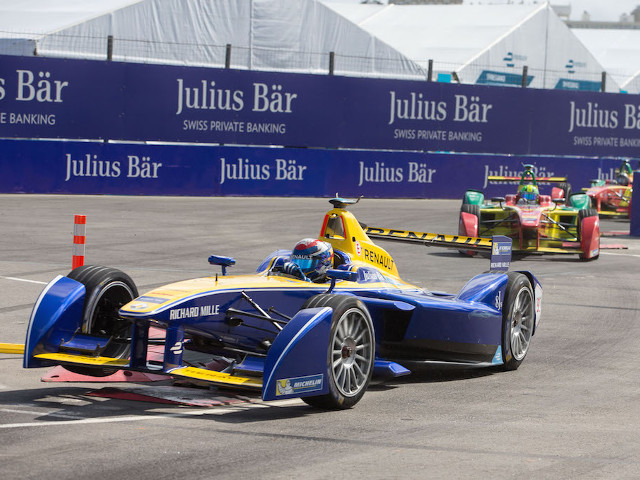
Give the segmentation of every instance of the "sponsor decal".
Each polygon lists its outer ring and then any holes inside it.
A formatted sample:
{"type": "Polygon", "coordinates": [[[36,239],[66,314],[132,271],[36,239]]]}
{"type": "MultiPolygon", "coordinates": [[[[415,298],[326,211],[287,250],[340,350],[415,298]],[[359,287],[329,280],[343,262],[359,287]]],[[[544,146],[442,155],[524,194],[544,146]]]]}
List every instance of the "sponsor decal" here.
{"type": "Polygon", "coordinates": [[[169,320],[177,320],[185,318],[194,318],[204,316],[216,315],[220,313],[220,305],[202,305],[204,306],[199,306],[171,309],[169,312],[169,320]]]}
{"type": "Polygon", "coordinates": [[[320,390],[323,388],[323,374],[317,374],[317,375],[280,379],[276,380],[276,396],[300,394],[313,391],[320,390]]]}
{"type": "Polygon", "coordinates": [[[500,345],[499,345],[492,360],[492,364],[496,365],[497,364],[501,364],[503,363],[502,356],[502,350],[500,345]]]}
{"type": "MultiPolygon", "coordinates": [[[[476,84],[504,86],[520,86],[522,83],[522,75],[520,74],[483,70],[476,81],[476,84]]],[[[527,85],[529,85],[533,79],[533,76],[529,75],[527,77],[527,85]]]]}
{"type": "Polygon", "coordinates": [[[170,348],[171,352],[175,355],[178,355],[183,353],[183,343],[182,341],[178,341],[170,348]]]}
{"type": "Polygon", "coordinates": [[[501,310],[503,305],[502,291],[499,291],[495,298],[494,304],[496,308],[496,309],[501,310]]]}
{"type": "Polygon", "coordinates": [[[234,161],[228,160],[224,157],[220,157],[220,185],[230,181],[290,181],[303,182],[305,179],[305,173],[309,166],[298,164],[296,159],[276,159],[271,163],[257,163],[247,158],[238,158],[234,161]]]}
{"type": "Polygon", "coordinates": [[[158,297],[144,296],[140,296],[142,297],[138,297],[137,301],[141,301],[149,303],[157,304],[161,304],[167,301],[167,299],[158,297]]]}
{"type": "Polygon", "coordinates": [[[151,161],[151,156],[127,155],[126,161],[101,159],[95,154],[86,154],[81,158],[74,159],[71,154],[66,153],[66,164],[65,183],[73,178],[84,177],[117,178],[123,176],[127,178],[159,179],[159,169],[164,165],[160,162],[151,161]]]}
{"type": "Polygon", "coordinates": [[[364,251],[364,258],[370,262],[378,265],[389,270],[393,270],[394,261],[389,256],[379,253],[370,250],[365,248],[364,251]]]}
{"type": "Polygon", "coordinates": [[[470,95],[458,94],[454,95],[454,102],[439,101],[427,98],[422,92],[411,92],[407,95],[403,95],[392,90],[389,94],[389,117],[388,124],[392,125],[398,120],[415,120],[429,122],[440,122],[449,119],[455,122],[478,123],[489,123],[489,113],[493,108],[493,104],[482,101],[480,95],[470,95]]]}
{"type": "Polygon", "coordinates": [[[150,306],[146,303],[142,302],[133,302],[129,307],[130,310],[142,310],[147,308],[150,306]]]}
{"type": "Polygon", "coordinates": [[[358,186],[371,183],[399,183],[406,182],[410,183],[429,184],[433,183],[434,177],[437,169],[427,168],[427,163],[412,162],[408,162],[408,168],[400,167],[393,167],[385,166],[384,162],[376,162],[371,166],[366,166],[365,162],[359,161],[359,181],[358,186]]]}
{"type": "Polygon", "coordinates": [[[512,246],[510,242],[493,242],[492,249],[492,254],[495,255],[501,255],[508,254],[512,251],[512,246]]]}
{"type": "MultiPolygon", "coordinates": [[[[504,242],[494,241],[492,244],[492,249],[490,269],[493,270],[509,270],[512,247],[511,242],[504,242]]],[[[498,305],[498,299],[496,299],[496,308],[500,308],[498,305]]],[[[502,304],[501,298],[499,301],[500,305],[502,304]]]]}
{"type": "Polygon", "coordinates": [[[384,282],[384,277],[380,273],[374,270],[370,270],[366,268],[361,268],[357,270],[359,275],[358,282],[361,283],[369,283],[384,282]]]}
{"type": "Polygon", "coordinates": [[[270,85],[258,82],[253,83],[251,92],[239,89],[225,88],[221,81],[216,81],[208,79],[202,79],[199,83],[187,84],[183,78],[177,78],[177,98],[176,115],[180,115],[184,112],[201,110],[210,111],[231,111],[236,112],[243,111],[247,107],[253,112],[282,113],[292,113],[299,94],[286,90],[282,84],[270,85]]]}
{"type": "Polygon", "coordinates": [[[491,270],[505,270],[509,268],[510,266],[510,262],[491,262],[490,267],[491,270]]]}

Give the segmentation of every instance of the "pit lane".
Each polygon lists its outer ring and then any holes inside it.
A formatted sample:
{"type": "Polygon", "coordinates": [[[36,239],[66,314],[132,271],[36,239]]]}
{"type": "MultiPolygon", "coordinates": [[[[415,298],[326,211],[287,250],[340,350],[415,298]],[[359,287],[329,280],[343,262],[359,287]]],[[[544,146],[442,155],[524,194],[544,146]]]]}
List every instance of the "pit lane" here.
{"type": "MultiPolygon", "coordinates": [[[[249,402],[208,407],[189,407],[86,396],[104,384],[40,383],[46,370],[22,370],[20,356],[0,354],[0,470],[6,478],[242,478],[325,478],[350,474],[375,478],[503,478],[517,475],[538,478],[637,478],[640,474],[640,384],[638,372],[640,324],[640,239],[621,236],[601,241],[627,244],[629,250],[605,250],[596,262],[581,262],[574,256],[527,257],[512,264],[512,269],[530,269],[541,280],[544,290],[541,323],[524,364],[516,372],[423,368],[403,380],[372,386],[355,409],[339,412],[317,412],[298,400],[265,404],[249,402]]],[[[235,257],[234,273],[251,273],[262,258],[277,248],[291,248],[298,239],[318,234],[324,213],[331,207],[326,199],[113,197],[2,195],[0,243],[0,342],[23,343],[31,306],[47,281],[70,270],[73,214],[87,214],[86,263],[114,266],[130,274],[141,292],[175,280],[211,274],[217,270],[206,262],[211,253],[235,257]]],[[[403,278],[432,290],[456,292],[470,277],[487,269],[487,259],[460,257],[458,252],[382,242],[393,257],[403,278]]],[[[370,225],[442,233],[456,233],[460,200],[364,200],[350,209],[360,221],[370,225]]],[[[618,220],[602,220],[602,231],[625,231],[629,224],[618,220]]]]}

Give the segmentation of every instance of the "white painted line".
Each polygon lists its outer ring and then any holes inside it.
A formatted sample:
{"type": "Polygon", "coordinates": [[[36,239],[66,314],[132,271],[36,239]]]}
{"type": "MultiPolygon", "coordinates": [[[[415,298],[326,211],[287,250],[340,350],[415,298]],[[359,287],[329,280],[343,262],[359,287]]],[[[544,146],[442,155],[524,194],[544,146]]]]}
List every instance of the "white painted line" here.
{"type": "Polygon", "coordinates": [[[601,251],[600,254],[603,255],[614,255],[619,256],[636,257],[640,258],[640,254],[633,254],[623,253],[605,252],[601,251]]]}
{"type": "Polygon", "coordinates": [[[60,418],[75,419],[84,419],[85,417],[73,414],[61,412],[51,412],[31,411],[15,409],[3,408],[0,411],[1,412],[14,413],[21,414],[25,414],[39,416],[48,416],[60,418]]]}
{"type": "Polygon", "coordinates": [[[0,276],[1,280],[2,279],[17,281],[32,283],[45,285],[49,282],[38,281],[34,280],[24,279],[13,277],[0,276]]]}
{"type": "MultiPolygon", "coordinates": [[[[300,404],[302,400],[295,399],[266,403],[247,403],[242,406],[214,407],[189,411],[183,411],[179,413],[173,413],[145,415],[93,418],[86,418],[75,420],[49,421],[7,424],[0,425],[0,429],[39,427],[70,425],[101,424],[108,423],[132,422],[170,418],[177,418],[191,416],[220,415],[238,412],[249,409],[254,408],[281,407],[300,404]]],[[[38,412],[16,411],[16,413],[27,413],[39,415],[54,415],[43,412],[38,412]]]]}

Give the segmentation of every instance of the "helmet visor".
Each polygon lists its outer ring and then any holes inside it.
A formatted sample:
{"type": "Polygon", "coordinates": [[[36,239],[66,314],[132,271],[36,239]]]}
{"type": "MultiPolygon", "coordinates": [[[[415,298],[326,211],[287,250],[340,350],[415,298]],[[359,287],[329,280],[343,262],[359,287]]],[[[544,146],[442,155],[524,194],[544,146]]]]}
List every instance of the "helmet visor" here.
{"type": "Polygon", "coordinates": [[[291,260],[300,267],[302,271],[306,273],[313,270],[318,261],[317,259],[305,258],[295,258],[295,257],[291,260]]]}

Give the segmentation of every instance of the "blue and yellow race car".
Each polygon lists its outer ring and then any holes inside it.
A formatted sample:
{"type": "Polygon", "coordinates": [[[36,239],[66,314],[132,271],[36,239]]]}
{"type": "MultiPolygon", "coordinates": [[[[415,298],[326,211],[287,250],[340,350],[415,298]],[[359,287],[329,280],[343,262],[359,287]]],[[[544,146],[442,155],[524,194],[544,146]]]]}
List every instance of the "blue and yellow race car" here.
{"type": "Polygon", "coordinates": [[[221,267],[221,274],[164,285],[140,296],[134,283],[124,272],[108,267],[82,266],[52,280],[40,295],[31,314],[25,346],[24,368],[61,365],[70,370],[98,376],[120,369],[163,374],[221,386],[259,390],[264,401],[299,397],[312,406],[330,409],[350,408],[360,400],[374,374],[389,377],[408,374],[411,362],[437,362],[516,369],[524,359],[540,319],[542,288],[531,272],[508,272],[512,242],[506,237],[487,239],[362,226],[347,208],[358,201],[333,198],[317,239],[305,239],[292,250],[279,250],[269,255],[252,275],[227,275],[227,269],[235,263],[232,258],[212,255],[208,262],[221,267]],[[472,278],[457,294],[433,293],[403,281],[390,254],[371,241],[377,239],[491,251],[491,270],[472,278]],[[164,345],[161,360],[150,355],[151,327],[164,331],[164,345]],[[327,268],[321,271],[312,262],[318,252],[327,268]],[[191,355],[210,358],[211,362],[189,361],[191,355]]]}

